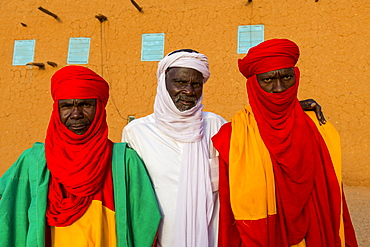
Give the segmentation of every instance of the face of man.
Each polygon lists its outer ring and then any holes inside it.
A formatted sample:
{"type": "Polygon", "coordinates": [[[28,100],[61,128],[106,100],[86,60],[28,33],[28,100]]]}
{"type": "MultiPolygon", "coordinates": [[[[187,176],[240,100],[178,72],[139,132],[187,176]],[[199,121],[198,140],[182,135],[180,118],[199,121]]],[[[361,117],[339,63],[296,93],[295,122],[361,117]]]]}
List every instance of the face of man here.
{"type": "Polygon", "coordinates": [[[188,110],[194,107],[202,94],[203,84],[203,77],[202,73],[194,69],[188,68],[172,67],[166,74],[166,88],[169,94],[178,110],[183,111],[188,110]]]}
{"type": "Polygon", "coordinates": [[[271,71],[265,73],[259,74],[257,74],[257,79],[259,84],[263,90],[269,93],[279,93],[283,92],[295,84],[296,80],[294,72],[294,68],[285,68],[287,69],[282,69],[271,71]]]}
{"type": "Polygon", "coordinates": [[[93,121],[96,109],[96,99],[65,99],[63,100],[59,100],[59,113],[61,122],[70,130],[76,134],[80,135],[85,134],[88,129],[93,121]]]}

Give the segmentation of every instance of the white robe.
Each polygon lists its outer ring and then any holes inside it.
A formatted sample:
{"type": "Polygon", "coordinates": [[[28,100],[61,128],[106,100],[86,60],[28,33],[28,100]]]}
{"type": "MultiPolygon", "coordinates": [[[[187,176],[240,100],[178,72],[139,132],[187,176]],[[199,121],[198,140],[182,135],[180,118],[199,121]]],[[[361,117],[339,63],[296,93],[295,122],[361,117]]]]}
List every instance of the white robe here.
{"type": "MultiPolygon", "coordinates": [[[[158,246],[167,247],[173,247],[175,231],[175,219],[177,195],[180,173],[182,152],[184,143],[176,141],[157,128],[153,114],[137,119],[129,123],[123,130],[122,137],[122,141],[128,143],[139,155],[143,160],[147,168],[153,183],[159,203],[162,216],[158,234],[158,246]]],[[[219,206],[218,197],[218,153],[213,147],[211,139],[225,122],[227,121],[220,116],[210,112],[203,112],[203,116],[204,124],[203,128],[204,134],[209,143],[209,154],[213,195],[214,205],[214,209],[210,227],[209,246],[213,247],[217,247],[219,206]]]]}

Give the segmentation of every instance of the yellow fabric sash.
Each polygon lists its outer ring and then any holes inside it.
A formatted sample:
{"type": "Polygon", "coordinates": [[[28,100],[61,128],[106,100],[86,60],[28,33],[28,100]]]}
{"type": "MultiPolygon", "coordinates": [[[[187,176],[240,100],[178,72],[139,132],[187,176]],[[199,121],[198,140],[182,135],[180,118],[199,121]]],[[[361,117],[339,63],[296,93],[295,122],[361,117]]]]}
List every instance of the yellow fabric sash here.
{"type": "Polygon", "coordinates": [[[231,206],[236,220],[258,220],[277,213],[276,206],[274,175],[273,173],[272,164],[269,153],[262,140],[254,116],[249,105],[245,109],[237,113],[232,119],[232,130],[230,146],[229,160],[230,194],[231,206]]]}
{"type": "MultiPolygon", "coordinates": [[[[273,215],[277,213],[276,207],[275,186],[273,167],[269,153],[260,135],[259,130],[250,106],[246,106],[243,110],[237,113],[231,120],[232,129],[230,145],[229,162],[230,203],[236,220],[256,220],[265,218],[269,215],[273,215]]],[[[315,123],[327,146],[333,163],[340,188],[342,188],[341,169],[341,151],[339,134],[329,121],[324,125],[320,126],[314,112],[306,112],[315,123]]],[[[340,232],[340,236],[343,241],[344,235],[343,219],[341,216],[340,232]]],[[[344,247],[344,241],[342,243],[344,247]]]]}
{"type": "Polygon", "coordinates": [[[116,247],[116,235],[115,212],[103,206],[101,201],[93,200],[91,204],[83,216],[72,224],[66,227],[51,227],[52,243],[52,247],[68,247],[73,246],[86,247],[90,246],[101,247],[116,247]]]}

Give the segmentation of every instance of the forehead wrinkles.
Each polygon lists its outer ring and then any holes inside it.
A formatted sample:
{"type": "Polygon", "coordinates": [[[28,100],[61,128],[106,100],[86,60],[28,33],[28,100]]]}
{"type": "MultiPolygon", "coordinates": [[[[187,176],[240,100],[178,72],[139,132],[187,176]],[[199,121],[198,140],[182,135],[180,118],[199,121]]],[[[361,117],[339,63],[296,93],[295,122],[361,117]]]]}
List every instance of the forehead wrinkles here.
{"type": "Polygon", "coordinates": [[[203,79],[203,75],[198,71],[193,69],[187,68],[173,68],[171,73],[171,71],[169,71],[169,72],[172,79],[179,79],[194,80],[198,80],[202,81],[203,79]]]}
{"type": "Polygon", "coordinates": [[[84,102],[95,103],[96,101],[96,99],[61,99],[57,101],[60,103],[70,102],[74,102],[79,103],[84,102]]]}
{"type": "Polygon", "coordinates": [[[275,76],[279,74],[283,74],[281,75],[287,74],[294,75],[294,69],[292,68],[286,68],[284,69],[280,69],[272,71],[267,72],[260,74],[257,75],[260,76],[275,76]]]}

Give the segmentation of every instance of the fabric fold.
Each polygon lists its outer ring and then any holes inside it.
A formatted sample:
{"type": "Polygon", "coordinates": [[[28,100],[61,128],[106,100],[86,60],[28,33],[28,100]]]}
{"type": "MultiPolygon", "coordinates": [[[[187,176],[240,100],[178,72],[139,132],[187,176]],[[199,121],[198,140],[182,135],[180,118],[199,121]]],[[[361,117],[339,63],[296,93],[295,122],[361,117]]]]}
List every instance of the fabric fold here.
{"type": "Polygon", "coordinates": [[[177,141],[184,142],[184,149],[181,160],[181,176],[179,181],[178,196],[176,206],[175,235],[174,246],[183,247],[208,246],[209,240],[209,235],[208,230],[213,211],[212,189],[211,182],[211,174],[209,160],[209,151],[208,142],[204,139],[202,111],[203,110],[202,97],[199,98],[195,106],[189,110],[183,111],[178,110],[172,100],[166,88],[166,69],[173,67],[181,67],[194,69],[202,73],[205,83],[210,76],[207,58],[203,54],[197,53],[180,52],[168,55],[159,63],[157,73],[158,84],[154,107],[154,116],[157,127],[167,135],[177,141]]]}
{"type": "Polygon", "coordinates": [[[112,148],[113,144],[108,138],[108,127],[106,121],[106,113],[105,108],[109,95],[109,87],[106,81],[90,69],[80,66],[68,66],[61,69],[55,73],[51,80],[51,91],[54,102],[53,109],[48,128],[45,143],[45,150],[48,168],[51,173],[51,179],[48,196],[49,200],[48,208],[46,214],[49,225],[54,226],[64,226],[69,225],[82,216],[91,202],[94,195],[101,187],[107,166],[111,164],[112,148]],[[61,122],[59,114],[59,99],[96,99],[96,110],[94,118],[91,125],[85,134],[78,135],[71,131],[61,122]]]}

